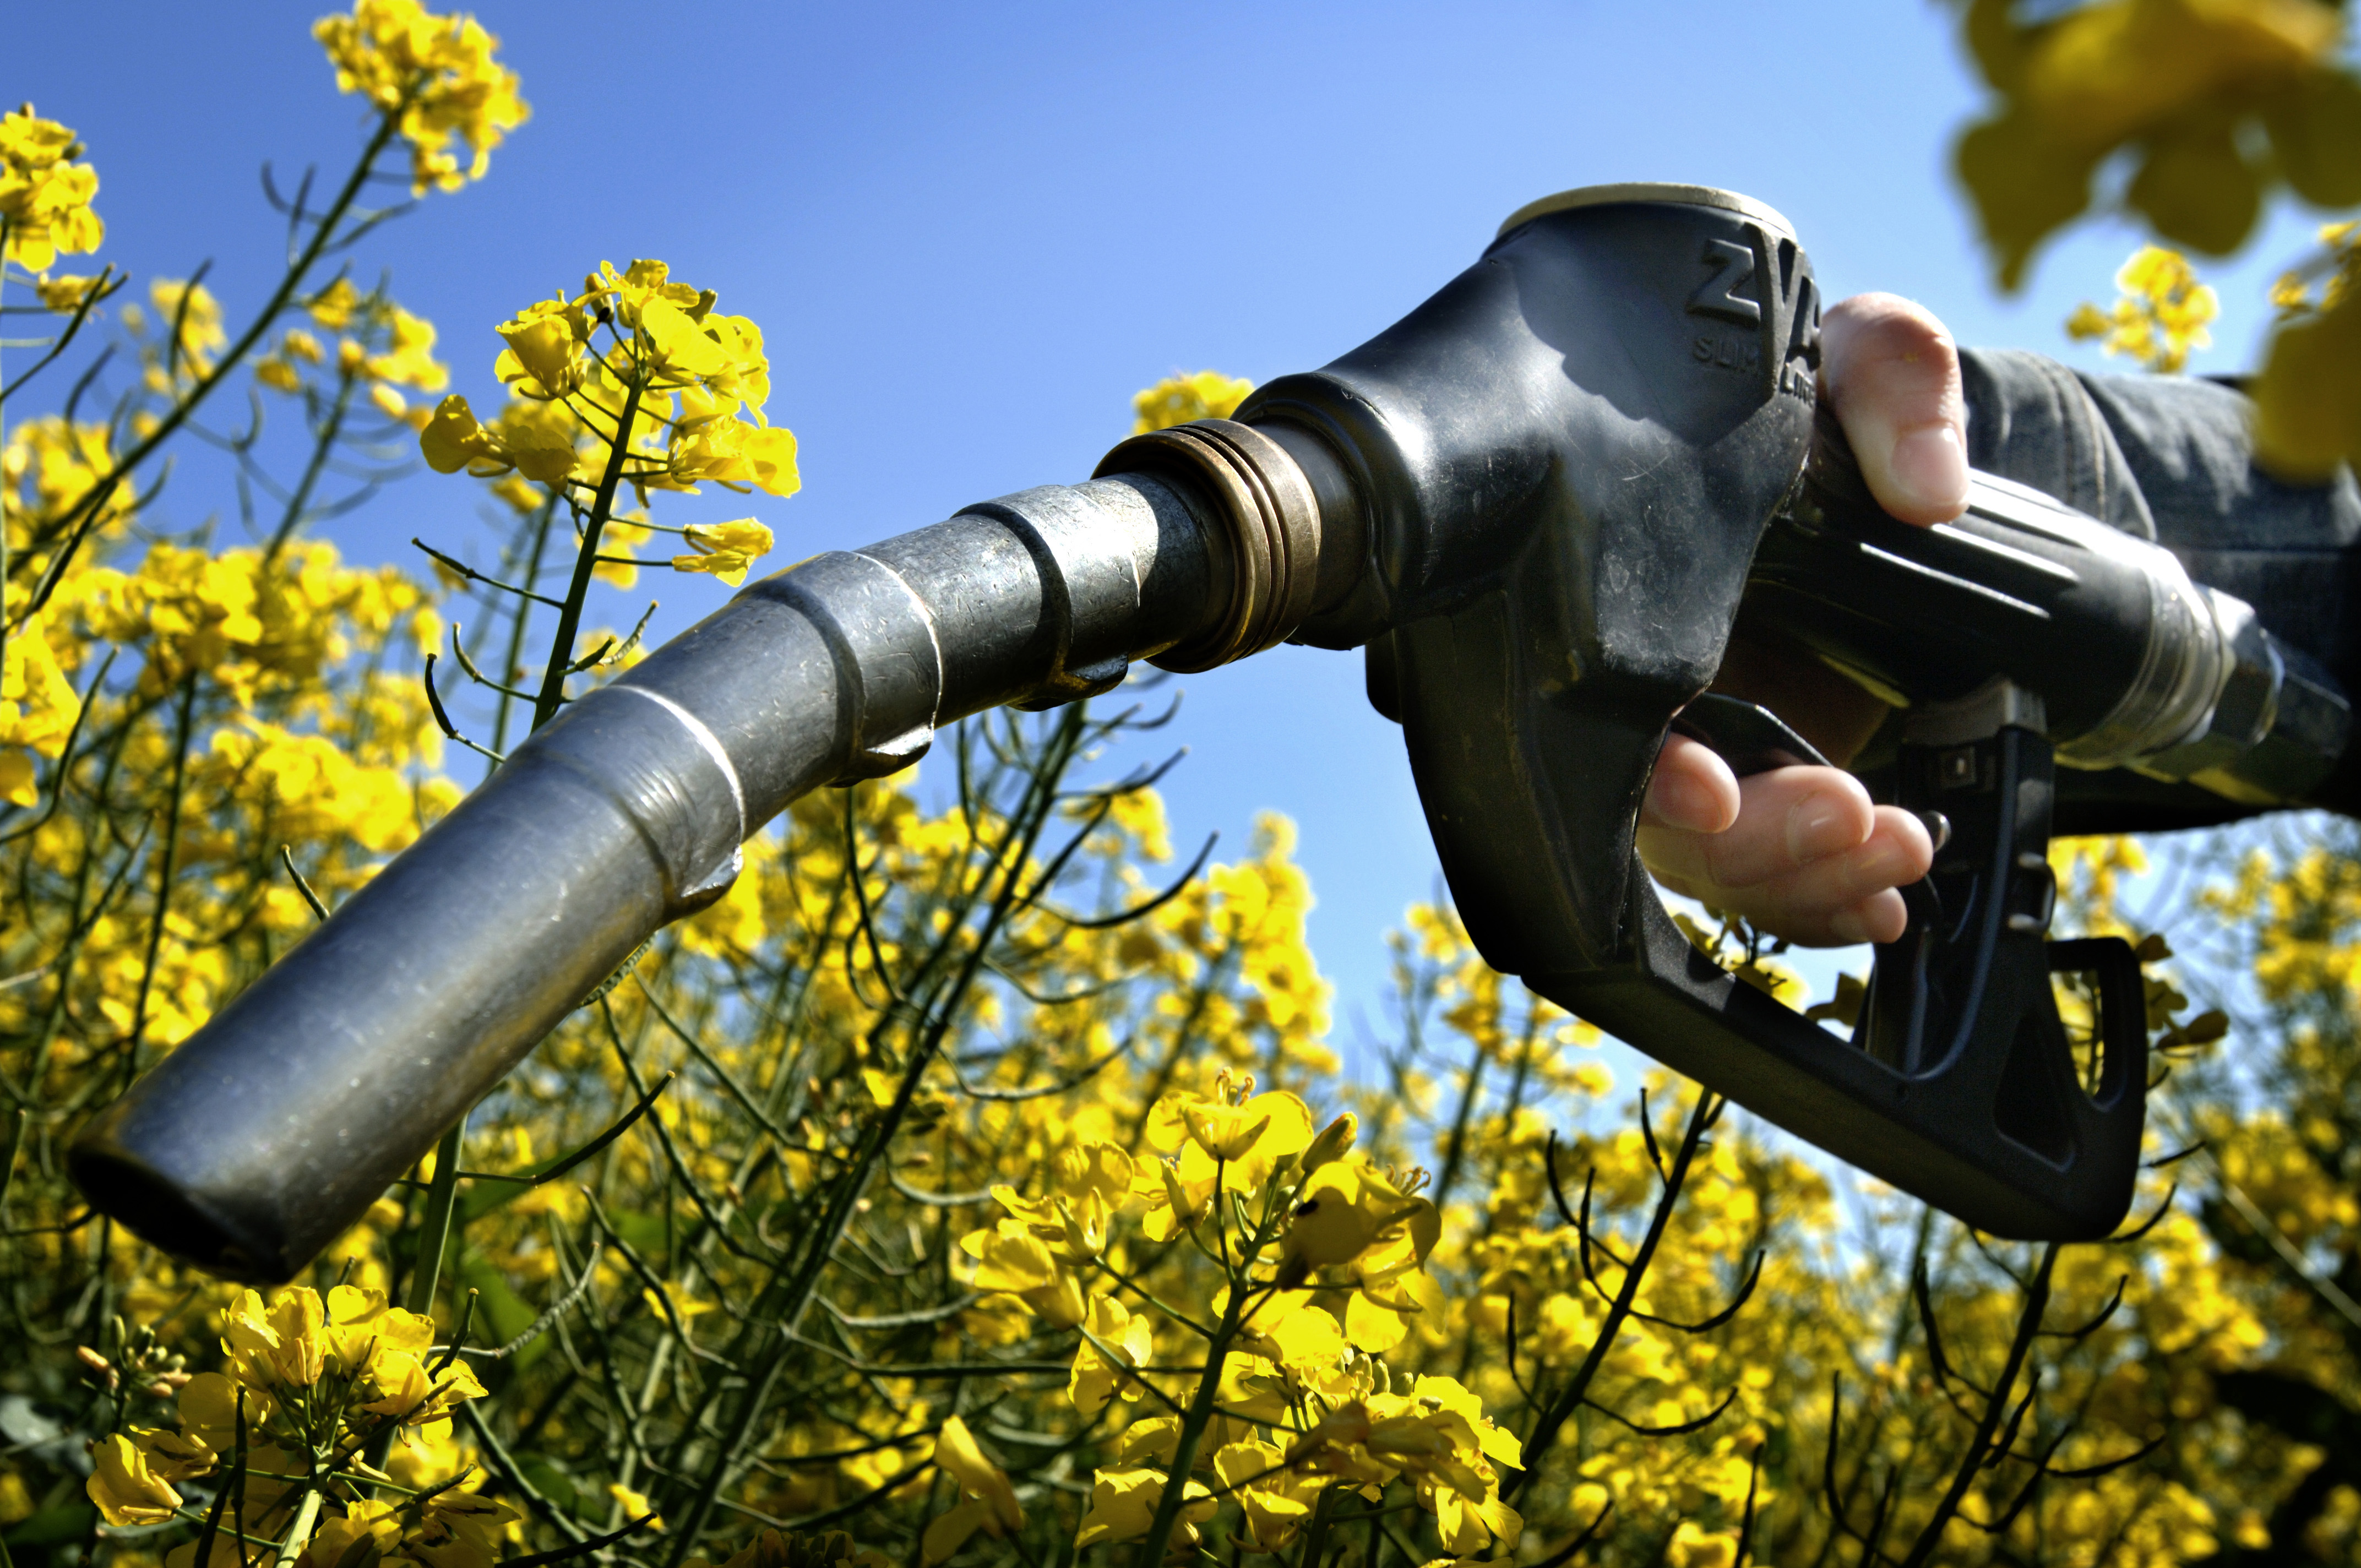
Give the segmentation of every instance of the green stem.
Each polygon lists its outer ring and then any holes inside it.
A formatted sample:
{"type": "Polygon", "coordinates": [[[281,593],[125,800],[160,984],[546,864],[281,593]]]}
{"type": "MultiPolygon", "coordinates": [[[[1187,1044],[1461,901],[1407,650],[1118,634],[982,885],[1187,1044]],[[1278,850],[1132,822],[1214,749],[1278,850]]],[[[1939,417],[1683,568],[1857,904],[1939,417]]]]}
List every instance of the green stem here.
{"type": "MultiPolygon", "coordinates": [[[[403,1299],[404,1310],[432,1318],[441,1266],[449,1245],[467,1114],[464,1113],[437,1144],[434,1174],[429,1186],[426,1208],[421,1223],[412,1273],[403,1299]]],[[[366,1461],[372,1469],[382,1470],[401,1420],[388,1417],[364,1445],[366,1461]]]]}
{"type": "Polygon", "coordinates": [[[290,1568],[309,1541],[318,1518],[322,1495],[318,1487],[308,1488],[286,1535],[280,1543],[275,1560],[275,1568],[290,1568]]]}
{"type": "Polygon", "coordinates": [[[1229,1343],[1235,1338],[1250,1297],[1243,1279],[1234,1275],[1224,1313],[1213,1338],[1209,1343],[1204,1367],[1180,1429],[1163,1495],[1135,1561],[1137,1568],[1159,1568],[1164,1558],[1170,1538],[1186,1500],[1187,1486],[1198,1447],[1216,1405],[1229,1343]]]}
{"type": "Polygon", "coordinates": [[[629,384],[617,434],[588,516],[535,707],[533,728],[537,729],[554,717],[564,702],[564,684],[573,661],[574,641],[593,574],[600,534],[609,517],[620,479],[642,390],[639,378],[629,384]]]}
{"type": "Polygon", "coordinates": [[[5,1154],[0,1158],[0,1226],[5,1226],[6,1200],[12,1186],[15,1170],[27,1132],[29,1117],[29,1110],[19,1108],[10,1119],[8,1138],[5,1154]]]}
{"type": "Polygon", "coordinates": [[[1325,1539],[1330,1528],[1333,1504],[1338,1494],[1338,1488],[1331,1486],[1321,1493],[1313,1516],[1305,1530],[1303,1541],[1297,1563],[1297,1568],[1318,1568],[1325,1550],[1325,1539]]]}
{"type": "Polygon", "coordinates": [[[1481,1096],[1483,1080],[1490,1054],[1479,1040],[1475,1046],[1450,1133],[1444,1168],[1428,1196],[1439,1210],[1443,1207],[1463,1170],[1470,1124],[1481,1096]]]}
{"type": "Polygon", "coordinates": [[[404,1299],[408,1310],[431,1317],[441,1268],[452,1225],[467,1117],[464,1113],[437,1144],[435,1171],[430,1185],[426,1210],[423,1220],[412,1276],[404,1299]]]}
{"type": "MultiPolygon", "coordinates": [[[[1014,813],[995,859],[1002,861],[999,889],[966,945],[963,958],[917,1022],[896,1095],[847,1160],[820,1219],[804,1237],[790,1273],[783,1263],[752,1302],[742,1341],[728,1354],[731,1365],[748,1365],[765,1324],[777,1324],[776,1336],[747,1378],[736,1407],[721,1425],[711,1463],[685,1510],[674,1519],[675,1543],[664,1568],[682,1568],[722,1489],[741,1464],[751,1434],[787,1363],[804,1312],[853,1214],[872,1173],[903,1124],[927,1069],[956,1021],[961,998],[971,993],[988,951],[1015,912],[1033,850],[1058,801],[1058,785],[1082,743],[1084,708],[1070,707],[1014,813]]],[[[719,1383],[706,1401],[700,1402],[675,1449],[674,1473],[688,1471],[686,1455],[710,1431],[707,1412],[723,1395],[719,1383]]],[[[964,912],[946,928],[938,945],[938,957],[950,951],[954,938],[968,928],[964,912]]],[[[872,1036],[877,1046],[901,1009],[888,1009],[872,1036]]],[[[906,982],[905,994],[918,994],[918,987],[906,982]]],[[[848,874],[858,874],[849,857],[848,874]]]]}
{"type": "Polygon", "coordinates": [[[177,862],[196,682],[193,672],[184,678],[177,721],[173,770],[169,796],[155,915],[126,1041],[125,1088],[137,1074],[138,1056],[148,1019],[148,1010],[166,927],[177,862]]]}
{"type": "Polygon", "coordinates": [[[309,463],[265,551],[264,567],[273,566],[296,529],[301,526],[311,496],[335,448],[357,384],[355,377],[343,376],[324,429],[318,435],[309,463]]]}
{"type": "Polygon", "coordinates": [[[1523,1444],[1523,1467],[1499,1488],[1504,1503],[1541,1470],[1543,1460],[1568,1419],[1576,1412],[1634,1306],[1639,1290],[1675,1209],[1696,1154],[1722,1106],[1711,1091],[1701,1091],[1645,1236],[1632,1258],[1615,1298],[1588,1352],[1568,1386],[1555,1398],[1523,1444]]]}
{"type": "MultiPolygon", "coordinates": [[[[500,678],[503,684],[496,710],[491,751],[504,754],[507,748],[507,733],[513,700],[504,684],[520,678],[519,663],[532,613],[532,600],[520,598],[516,604],[500,678]]],[[[549,532],[559,499],[554,491],[540,509],[534,521],[533,540],[522,581],[529,588],[536,585],[549,532]]]]}
{"type": "Polygon", "coordinates": [[[2016,1380],[2040,1328],[2048,1304],[2054,1265],[2060,1249],[2058,1243],[2045,1245],[2035,1277],[2026,1289],[2025,1304],[2002,1375],[1993,1387],[1982,1418],[1944,1496],[1903,1563],[1903,1568],[1917,1568],[1930,1561],[1950,1519],[1958,1511],[1965,1494],[1992,1459],[1989,1450],[1993,1437],[2009,1407],[2016,1380]]]}

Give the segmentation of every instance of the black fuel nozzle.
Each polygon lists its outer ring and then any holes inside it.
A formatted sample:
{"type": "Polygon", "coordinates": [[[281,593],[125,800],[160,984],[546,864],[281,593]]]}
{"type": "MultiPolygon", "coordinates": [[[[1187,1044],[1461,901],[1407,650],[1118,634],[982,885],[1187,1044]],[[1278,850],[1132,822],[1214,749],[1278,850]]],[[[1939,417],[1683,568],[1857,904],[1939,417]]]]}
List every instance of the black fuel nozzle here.
{"type": "MultiPolygon", "coordinates": [[[[1850,522],[1795,506],[1813,439],[1818,305],[1809,263],[1784,218],[1747,198],[1698,187],[1632,184],[1567,192],[1517,213],[1477,262],[1394,327],[1322,370],[1269,383],[1236,414],[1123,443],[1087,484],[1026,490],[862,551],[829,553],[761,583],[533,736],[492,778],[82,1133],[70,1165],[91,1201],[151,1242],[217,1272],[268,1281],[299,1270],[653,930],[718,895],[736,871],[738,843],[808,789],[894,772],[923,753],[939,726],[998,704],[1046,707],[1108,689],[1136,658],[1200,671],[1288,640],[1368,649],[1372,699],[1400,722],[1439,854],[1466,926],[1490,964],[1801,1136],[1989,1232],[2031,1238],[2098,1236],[2125,1212],[2137,1156],[2146,1070],[2137,968],[2121,943],[2047,943],[2049,733],[2069,699],[1997,657],[1918,702],[1904,771],[1953,828],[1934,878],[1909,892],[1911,933],[1881,951],[1863,1023],[1849,1041],[1734,980],[1680,936],[1633,853],[1640,807],[1664,738],[1677,721],[1749,768],[1812,758],[1804,741],[1760,710],[1705,696],[1747,596],[1773,596],[1757,546],[1784,508],[1779,548],[1824,549],[1850,522]],[[2103,1048],[2080,1060],[2059,1025],[2048,975],[2061,966],[2097,973],[2103,1048]]],[[[2342,749],[2342,723],[2257,642],[2214,694],[2221,724],[2139,754],[2191,778],[2283,779],[2291,736],[2342,749]]],[[[1828,646],[1872,662],[1910,652],[1911,628],[1837,629],[1828,646]]],[[[2153,630],[2100,617],[2091,636],[2121,641],[2153,630]]]]}
{"type": "Polygon", "coordinates": [[[1943,874],[1910,891],[1911,932],[1880,952],[1861,1024],[1846,1039],[1734,979],[1682,936],[1658,899],[1632,847],[1643,795],[1667,730],[1677,722],[1747,768],[1817,759],[1803,740],[1759,709],[1703,695],[1719,670],[1766,525],[1796,500],[1814,431],[1817,300],[1806,255],[1776,213],[1723,192],[1657,185],[1574,192],[1516,214],[1480,263],[1387,334],[1316,374],[1274,382],[1247,401],[1240,418],[1290,420],[1320,432],[1345,458],[1370,515],[1374,570],[1339,642],[1372,633],[1371,696],[1402,725],[1421,794],[1460,915],[1488,962],[1740,1104],[1983,1230],[2017,1237],[2085,1238],[2106,1234],[2125,1212],[2137,1160],[2146,1082],[2138,967],[2123,943],[2048,943],[2049,755],[2037,707],[2000,688],[1959,691],[1926,755],[1936,767],[1968,762],[1973,785],[1922,803],[1949,818],[1943,874]],[[2096,972],[2104,1038],[2081,1060],[2059,1021],[2049,978],[2057,967],[2096,972]]]}

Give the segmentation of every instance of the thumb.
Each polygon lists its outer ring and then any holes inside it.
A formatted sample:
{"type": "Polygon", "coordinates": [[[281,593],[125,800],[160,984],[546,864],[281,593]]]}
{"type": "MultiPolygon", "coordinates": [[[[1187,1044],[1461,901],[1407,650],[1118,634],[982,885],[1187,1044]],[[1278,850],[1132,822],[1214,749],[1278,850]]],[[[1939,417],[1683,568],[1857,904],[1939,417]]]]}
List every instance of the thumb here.
{"type": "Polygon", "coordinates": [[[1927,525],[1960,516],[1967,499],[1966,411],[1957,347],[1943,323],[1920,305],[1894,295],[1874,293],[1854,296],[1829,308],[1822,324],[1821,387],[1849,439],[1872,494],[1887,511],[1905,521],[1927,525]]]}

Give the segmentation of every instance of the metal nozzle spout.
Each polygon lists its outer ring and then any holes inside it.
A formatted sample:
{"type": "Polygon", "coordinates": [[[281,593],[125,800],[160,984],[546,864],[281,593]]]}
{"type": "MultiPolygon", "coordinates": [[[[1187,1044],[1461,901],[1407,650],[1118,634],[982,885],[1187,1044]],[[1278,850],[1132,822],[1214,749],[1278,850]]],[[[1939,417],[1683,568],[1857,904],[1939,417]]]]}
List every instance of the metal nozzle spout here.
{"type": "MultiPolygon", "coordinates": [[[[261,1282],[289,1277],[346,1226],[656,928],[718,898],[738,872],[740,842],[809,789],[895,772],[918,759],[941,724],[1005,702],[1046,707],[1115,685],[1129,662],[1224,633],[1235,619],[1240,540],[1263,516],[1233,517],[1237,497],[1179,471],[1118,463],[1106,477],[1014,494],[862,551],[828,553],[762,582],[533,735],[484,784],[85,1129],[69,1157],[73,1178],[94,1204],[159,1246],[221,1274],[261,1282]]],[[[1246,433],[1258,466],[1288,497],[1316,560],[1319,521],[1310,488],[1278,444],[1246,433]]]]}

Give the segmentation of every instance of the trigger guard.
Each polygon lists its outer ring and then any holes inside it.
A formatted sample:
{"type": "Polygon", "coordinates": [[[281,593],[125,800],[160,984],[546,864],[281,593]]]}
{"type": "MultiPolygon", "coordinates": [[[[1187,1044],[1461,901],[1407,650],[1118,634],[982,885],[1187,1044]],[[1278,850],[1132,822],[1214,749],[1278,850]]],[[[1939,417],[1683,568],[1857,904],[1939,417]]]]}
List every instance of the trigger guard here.
{"type": "MultiPolygon", "coordinates": [[[[1741,779],[1788,765],[1834,766],[1829,760],[1768,708],[1723,694],[1708,692],[1697,697],[1675,718],[1669,729],[1710,747],[1741,779]]],[[[1940,923],[1943,905],[1931,881],[1924,878],[1901,887],[1910,927],[1940,923]]],[[[1938,851],[1949,839],[1950,824],[1940,811],[1919,812],[1938,851]]]]}
{"type": "Polygon", "coordinates": [[[1752,776],[1779,767],[1799,765],[1831,766],[1830,761],[1770,710],[1756,704],[1719,693],[1707,692],[1691,701],[1672,721],[1671,730],[1705,744],[1723,759],[1739,777],[1752,776]]]}

